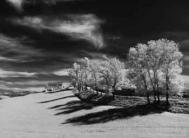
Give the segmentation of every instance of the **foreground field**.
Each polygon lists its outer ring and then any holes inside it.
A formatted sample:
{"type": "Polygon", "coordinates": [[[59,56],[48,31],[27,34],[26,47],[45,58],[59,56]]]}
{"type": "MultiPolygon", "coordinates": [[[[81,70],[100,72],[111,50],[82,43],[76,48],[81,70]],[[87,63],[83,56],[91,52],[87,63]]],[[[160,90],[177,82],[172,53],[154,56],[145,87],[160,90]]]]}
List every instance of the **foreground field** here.
{"type": "Polygon", "coordinates": [[[108,106],[95,106],[88,104],[83,103],[73,96],[72,91],[66,91],[52,94],[45,94],[41,93],[28,95],[23,97],[7,98],[0,100],[0,137],[3,138],[75,138],[73,137],[81,138],[96,138],[98,137],[103,138],[112,137],[121,138],[125,137],[132,138],[157,138],[161,137],[164,138],[188,138],[189,134],[189,114],[176,114],[165,112],[157,113],[155,112],[143,114],[126,115],[128,113],[123,111],[124,109],[120,107],[108,106]]]}

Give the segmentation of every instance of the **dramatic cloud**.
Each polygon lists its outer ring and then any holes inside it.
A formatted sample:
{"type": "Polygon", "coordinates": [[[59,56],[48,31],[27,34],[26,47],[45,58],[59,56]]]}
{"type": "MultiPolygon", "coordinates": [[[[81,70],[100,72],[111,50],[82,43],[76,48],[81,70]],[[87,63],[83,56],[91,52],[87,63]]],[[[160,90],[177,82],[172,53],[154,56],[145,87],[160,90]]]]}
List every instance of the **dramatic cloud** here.
{"type": "Polygon", "coordinates": [[[24,1],[25,0],[7,0],[10,4],[14,6],[17,10],[21,11],[22,9],[22,5],[24,1]]]}
{"type": "Polygon", "coordinates": [[[101,48],[105,46],[104,40],[103,37],[100,26],[102,23],[102,21],[94,15],[92,14],[86,14],[82,15],[68,15],[67,14],[66,19],[55,19],[53,20],[49,17],[25,17],[22,19],[15,19],[14,22],[16,22],[18,24],[31,27],[36,29],[40,31],[44,30],[42,29],[47,29],[54,32],[61,33],[70,37],[73,39],[82,39],[92,43],[92,44],[98,48],[101,48]]]}
{"type": "Polygon", "coordinates": [[[0,61],[11,61],[20,62],[24,62],[32,60],[31,57],[37,56],[36,57],[42,56],[42,52],[38,49],[26,46],[25,46],[21,43],[27,41],[27,39],[14,38],[8,37],[4,35],[0,34],[0,61]]]}
{"type": "Polygon", "coordinates": [[[118,1],[88,0],[0,0],[0,19],[0,63],[1,67],[0,80],[1,88],[8,89],[31,89],[40,87],[41,88],[49,81],[68,81],[67,73],[66,69],[71,67],[73,62],[79,61],[80,58],[86,57],[98,60],[102,59],[106,56],[115,56],[125,60],[127,57],[128,49],[140,42],[145,43],[150,40],[155,40],[161,38],[166,38],[178,42],[181,46],[180,48],[184,55],[184,67],[183,74],[189,74],[189,47],[189,26],[188,28],[189,19],[188,2],[178,2],[167,0],[166,1],[160,0],[156,1],[148,0],[126,1],[118,1]]]}

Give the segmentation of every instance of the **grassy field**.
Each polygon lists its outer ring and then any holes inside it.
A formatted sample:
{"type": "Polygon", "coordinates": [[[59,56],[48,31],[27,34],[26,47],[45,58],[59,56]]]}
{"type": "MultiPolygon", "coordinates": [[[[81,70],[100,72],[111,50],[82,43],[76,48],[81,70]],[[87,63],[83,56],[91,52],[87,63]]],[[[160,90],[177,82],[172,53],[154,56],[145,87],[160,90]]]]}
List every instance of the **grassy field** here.
{"type": "Polygon", "coordinates": [[[189,114],[189,98],[188,98],[170,97],[169,102],[170,100],[170,104],[168,107],[165,102],[165,98],[163,97],[161,97],[161,103],[159,104],[153,104],[153,99],[151,97],[151,101],[152,103],[149,105],[147,105],[147,102],[145,97],[131,96],[115,96],[115,100],[110,103],[110,105],[118,106],[126,108],[131,108],[132,106],[132,110],[143,108],[143,111],[146,112],[150,112],[150,110],[157,110],[161,111],[165,110],[169,112],[176,113],[184,113],[189,114]]]}

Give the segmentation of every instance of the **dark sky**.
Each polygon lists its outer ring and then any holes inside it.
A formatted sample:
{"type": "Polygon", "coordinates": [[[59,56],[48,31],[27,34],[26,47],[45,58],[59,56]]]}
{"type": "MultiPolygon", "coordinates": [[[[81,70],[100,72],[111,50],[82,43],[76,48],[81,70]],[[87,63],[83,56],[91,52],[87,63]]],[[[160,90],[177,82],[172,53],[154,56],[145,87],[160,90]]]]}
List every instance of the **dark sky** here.
{"type": "Polygon", "coordinates": [[[66,69],[71,67],[72,63],[79,60],[82,57],[97,58],[101,58],[105,55],[110,56],[115,56],[126,60],[128,48],[140,42],[145,43],[150,40],[154,40],[162,38],[166,38],[177,42],[181,45],[180,49],[184,54],[184,66],[183,75],[189,75],[189,61],[189,7],[188,9],[189,2],[180,1],[158,0],[131,0],[127,1],[115,0],[111,1],[107,0],[1,0],[0,3],[0,83],[0,89],[7,89],[11,88],[18,89],[26,89],[38,88],[45,84],[51,80],[68,80],[66,69]]]}

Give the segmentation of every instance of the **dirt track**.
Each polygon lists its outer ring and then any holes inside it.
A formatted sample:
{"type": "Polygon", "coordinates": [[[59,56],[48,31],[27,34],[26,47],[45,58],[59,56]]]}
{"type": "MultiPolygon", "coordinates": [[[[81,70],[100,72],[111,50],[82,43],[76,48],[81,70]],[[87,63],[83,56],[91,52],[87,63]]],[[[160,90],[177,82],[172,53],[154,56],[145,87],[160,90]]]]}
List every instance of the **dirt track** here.
{"type": "Polygon", "coordinates": [[[113,109],[116,107],[108,106],[100,106],[94,107],[81,103],[75,96],[74,98],[70,91],[65,91],[67,92],[63,92],[52,94],[32,94],[27,96],[12,98],[6,98],[0,101],[0,138],[76,138],[112,138],[154,138],[189,138],[189,115],[181,114],[174,114],[166,112],[158,114],[148,114],[148,115],[120,118],[111,113],[111,118],[108,118],[109,116],[108,112],[103,112],[109,109],[113,109]],[[75,118],[79,116],[81,118],[75,118]]]}

